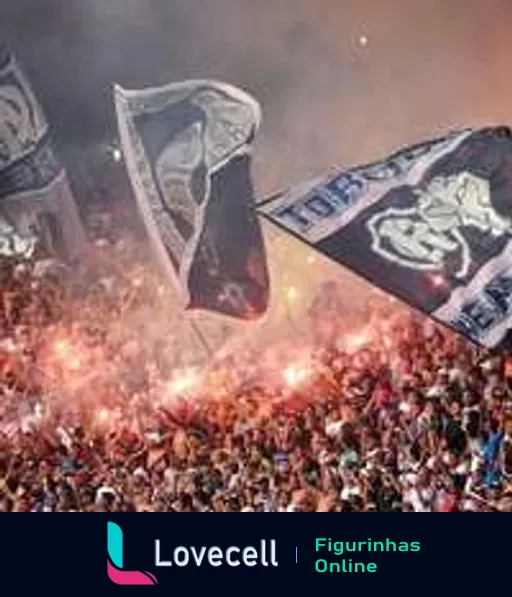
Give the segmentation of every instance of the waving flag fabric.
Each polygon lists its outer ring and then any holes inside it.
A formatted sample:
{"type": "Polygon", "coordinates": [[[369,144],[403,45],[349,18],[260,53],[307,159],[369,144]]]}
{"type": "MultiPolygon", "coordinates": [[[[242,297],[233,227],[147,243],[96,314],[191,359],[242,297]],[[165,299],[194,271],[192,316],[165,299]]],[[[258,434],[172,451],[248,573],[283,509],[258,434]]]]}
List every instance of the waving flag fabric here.
{"type": "Polygon", "coordinates": [[[66,258],[73,259],[81,253],[85,240],[77,209],[63,168],[56,156],[52,146],[48,124],[28,81],[11,54],[2,49],[0,53],[0,256],[24,258],[30,257],[38,244],[66,258]]]}
{"type": "Polygon", "coordinates": [[[512,134],[506,126],[455,132],[438,139],[406,148],[380,162],[346,171],[334,172],[291,189],[259,206],[259,211],[274,222],[333,259],[349,267],[370,281],[489,348],[507,344],[512,323],[512,134]]]}
{"type": "Polygon", "coordinates": [[[265,311],[268,301],[268,278],[262,237],[253,202],[253,192],[250,177],[250,159],[252,144],[260,122],[260,107],[252,97],[237,88],[215,81],[189,81],[156,89],[128,91],[116,86],[115,93],[118,122],[122,145],[129,174],[148,233],[158,255],[169,275],[181,290],[185,306],[191,309],[205,309],[238,318],[255,318],[265,311]]]}

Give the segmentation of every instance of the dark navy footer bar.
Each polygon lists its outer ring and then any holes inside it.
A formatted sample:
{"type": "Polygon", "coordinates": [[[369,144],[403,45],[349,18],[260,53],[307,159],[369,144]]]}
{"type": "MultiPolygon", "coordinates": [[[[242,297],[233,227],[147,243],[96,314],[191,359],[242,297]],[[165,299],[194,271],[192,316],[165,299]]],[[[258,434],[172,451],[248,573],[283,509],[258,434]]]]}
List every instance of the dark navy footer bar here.
{"type": "Polygon", "coordinates": [[[131,594],[135,591],[149,595],[155,592],[183,593],[187,595],[263,593],[267,595],[293,594],[302,595],[312,591],[344,592],[356,590],[358,595],[372,595],[390,591],[394,596],[416,594],[474,594],[479,582],[492,580],[493,587],[508,586],[508,518],[479,515],[471,516],[324,515],[304,514],[300,516],[227,514],[223,516],[174,514],[70,516],[21,514],[2,516],[2,567],[11,587],[21,594],[49,591],[51,595],[131,594]]]}

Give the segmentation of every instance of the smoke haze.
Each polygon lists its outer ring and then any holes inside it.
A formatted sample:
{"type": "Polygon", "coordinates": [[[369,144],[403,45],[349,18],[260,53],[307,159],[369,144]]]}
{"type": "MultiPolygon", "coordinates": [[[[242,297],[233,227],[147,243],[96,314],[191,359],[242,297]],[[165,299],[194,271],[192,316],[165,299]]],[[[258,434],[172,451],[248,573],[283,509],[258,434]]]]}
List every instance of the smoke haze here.
{"type": "Polygon", "coordinates": [[[512,48],[512,4],[507,0],[257,0],[7,0],[0,3],[0,35],[19,55],[47,111],[62,148],[71,151],[116,135],[109,87],[115,80],[127,88],[157,85],[190,77],[214,77],[238,85],[255,94],[263,105],[264,119],[256,157],[255,181],[262,194],[337,165],[351,165],[381,156],[396,146],[437,134],[446,129],[463,125],[512,122],[512,100],[509,59],[512,48]],[[361,36],[367,37],[367,45],[359,44],[361,36]]]}
{"type": "MultiPolygon", "coordinates": [[[[399,146],[429,138],[452,128],[500,123],[512,125],[512,94],[510,58],[512,54],[512,2],[506,0],[272,0],[2,0],[0,4],[0,37],[15,51],[29,76],[47,114],[72,178],[89,148],[114,140],[117,135],[111,89],[114,81],[126,88],[155,86],[190,78],[216,78],[244,88],[261,101],[264,120],[255,151],[254,179],[259,197],[337,166],[351,166],[381,158],[399,146]]],[[[302,312],[323,280],[343,276],[343,287],[353,306],[363,305],[359,279],[320,256],[313,256],[308,248],[264,223],[263,227],[270,261],[274,302],[259,336],[266,341],[270,333],[280,335],[279,322],[292,320],[294,336],[302,312]],[[291,306],[285,298],[292,288],[300,298],[291,306]]],[[[206,336],[213,337],[213,328],[221,329],[214,316],[198,314],[197,321],[207,327],[206,336]]],[[[78,188],[77,195],[83,203],[89,196],[78,188]]]]}

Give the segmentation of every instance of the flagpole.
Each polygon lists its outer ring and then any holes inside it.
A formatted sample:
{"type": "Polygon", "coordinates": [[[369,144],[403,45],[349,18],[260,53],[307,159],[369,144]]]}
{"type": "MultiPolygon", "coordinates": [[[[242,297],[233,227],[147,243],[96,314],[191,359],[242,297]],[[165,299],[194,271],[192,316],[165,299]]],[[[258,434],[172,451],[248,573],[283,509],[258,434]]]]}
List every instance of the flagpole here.
{"type": "Polygon", "coordinates": [[[190,319],[190,325],[196,337],[210,359],[214,356],[214,352],[206,340],[206,339],[198,324],[194,321],[190,319]]]}

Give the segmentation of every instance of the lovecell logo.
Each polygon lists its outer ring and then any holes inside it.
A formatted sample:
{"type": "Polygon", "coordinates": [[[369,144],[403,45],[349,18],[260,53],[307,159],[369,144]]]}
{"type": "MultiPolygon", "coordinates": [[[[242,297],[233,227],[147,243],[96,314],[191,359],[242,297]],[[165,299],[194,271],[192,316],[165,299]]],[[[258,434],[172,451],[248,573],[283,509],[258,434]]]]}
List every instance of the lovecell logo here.
{"type": "Polygon", "coordinates": [[[153,585],[157,584],[157,580],[154,575],[148,572],[123,570],[123,534],[122,529],[116,524],[108,521],[107,526],[107,550],[108,554],[107,565],[108,576],[113,583],[120,585],[153,585]]]}

